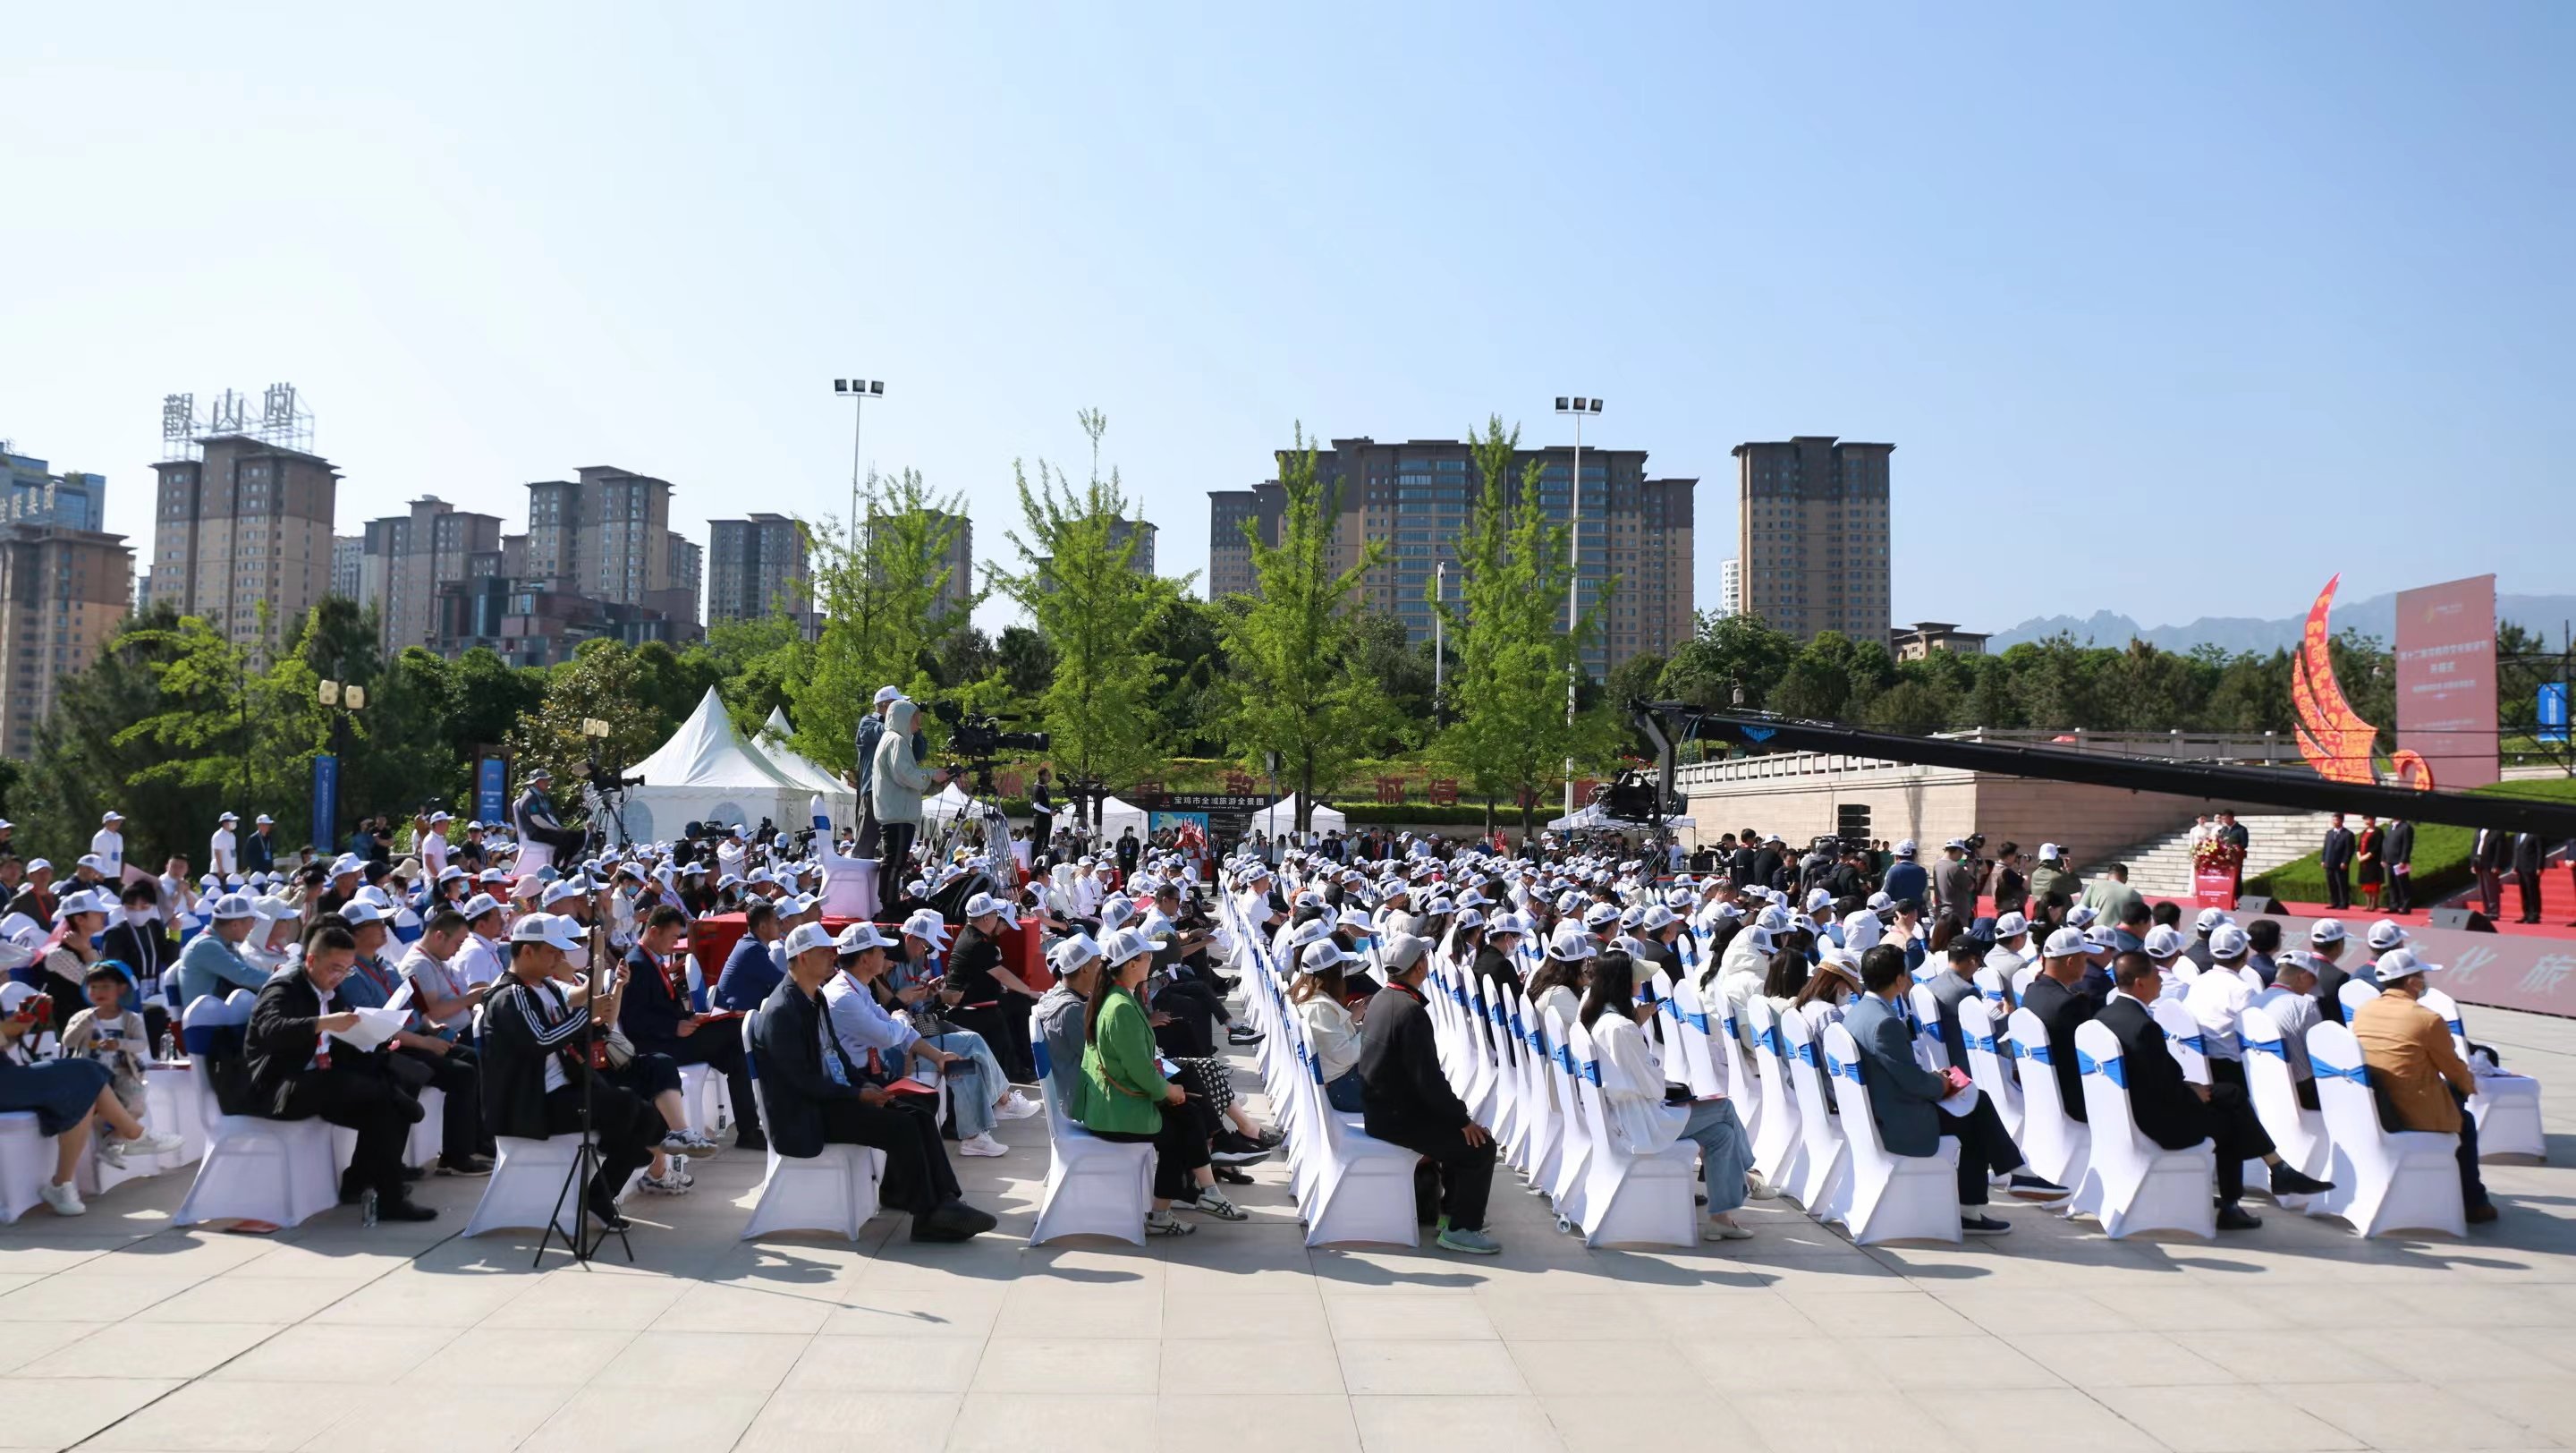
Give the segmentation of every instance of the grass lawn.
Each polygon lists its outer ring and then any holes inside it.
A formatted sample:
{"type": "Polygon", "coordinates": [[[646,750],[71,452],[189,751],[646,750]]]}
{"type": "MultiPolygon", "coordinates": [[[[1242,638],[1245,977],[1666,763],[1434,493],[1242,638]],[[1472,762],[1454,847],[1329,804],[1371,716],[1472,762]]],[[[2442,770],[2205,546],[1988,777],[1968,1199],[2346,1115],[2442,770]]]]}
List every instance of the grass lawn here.
{"type": "MultiPolygon", "coordinates": [[[[2435,824],[2417,824],[2413,856],[2413,899],[2419,907],[2472,881],[2467,860],[2476,835],[2473,829],[2435,824]]],[[[2322,903],[2329,900],[2319,855],[2311,854],[2247,880],[2246,891],[2264,893],[2292,902],[2322,903]]],[[[2472,790],[2480,794],[2576,802],[2576,779],[2559,778],[2504,782],[2472,790]]],[[[2348,817],[2348,825],[2358,832],[2358,819],[2348,817]]]]}

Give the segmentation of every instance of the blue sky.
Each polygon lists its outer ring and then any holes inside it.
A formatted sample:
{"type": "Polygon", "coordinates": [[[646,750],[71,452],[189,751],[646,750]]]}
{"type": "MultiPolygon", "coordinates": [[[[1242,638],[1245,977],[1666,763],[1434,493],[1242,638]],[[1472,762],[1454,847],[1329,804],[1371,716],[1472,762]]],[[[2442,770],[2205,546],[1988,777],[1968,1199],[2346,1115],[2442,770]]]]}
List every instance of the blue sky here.
{"type": "Polygon", "coordinates": [[[396,22],[381,7],[21,8],[0,57],[0,145],[16,222],[0,233],[0,433],[29,453],[111,475],[110,523],[147,554],[160,396],[297,382],[344,474],[340,532],[427,491],[519,521],[528,481],[608,462],[672,478],[683,529],[753,509],[837,513],[847,499],[849,415],[828,396],[836,374],[888,379],[864,453],[966,495],[985,557],[1004,549],[1014,458],[1083,462],[1078,408],[1107,411],[1106,451],[1162,533],[1167,574],[1204,566],[1207,491],[1255,482],[1298,422],[1323,436],[1455,437],[1495,411],[1555,441],[1554,393],[1600,393],[1610,410],[1586,442],[1650,449],[1657,472],[1701,477],[1700,602],[1731,549],[1732,444],[1805,432],[1894,441],[1895,613],[2000,628],[2034,614],[2115,609],[2147,622],[2296,612],[2339,569],[2349,598],[2492,569],[2506,590],[2576,590],[2571,482],[2576,10],[2547,4],[1795,7],[1434,5],[443,7],[396,22]]]}

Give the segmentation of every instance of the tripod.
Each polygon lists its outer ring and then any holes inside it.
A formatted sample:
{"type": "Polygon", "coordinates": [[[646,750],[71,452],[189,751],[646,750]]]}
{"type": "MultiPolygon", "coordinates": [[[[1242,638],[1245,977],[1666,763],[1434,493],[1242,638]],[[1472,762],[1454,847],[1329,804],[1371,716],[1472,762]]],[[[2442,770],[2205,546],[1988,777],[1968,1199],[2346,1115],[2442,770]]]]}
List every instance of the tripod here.
{"type": "MultiPolygon", "coordinates": [[[[603,1165],[595,1133],[593,1105],[596,1080],[604,1068],[604,1041],[596,1014],[590,1016],[581,1034],[582,1099],[576,1152],[531,1262],[532,1270],[541,1265],[546,1249],[560,1232],[576,1263],[586,1269],[611,1232],[607,1224],[592,1228],[585,1197],[586,1189],[603,1165]],[[574,1231],[563,1233],[562,1220],[568,1202],[574,1208],[574,1231]]],[[[621,1225],[614,1230],[630,1265],[635,1260],[626,1229],[621,1225]]],[[[614,968],[594,970],[594,985],[601,983],[614,968]]]]}

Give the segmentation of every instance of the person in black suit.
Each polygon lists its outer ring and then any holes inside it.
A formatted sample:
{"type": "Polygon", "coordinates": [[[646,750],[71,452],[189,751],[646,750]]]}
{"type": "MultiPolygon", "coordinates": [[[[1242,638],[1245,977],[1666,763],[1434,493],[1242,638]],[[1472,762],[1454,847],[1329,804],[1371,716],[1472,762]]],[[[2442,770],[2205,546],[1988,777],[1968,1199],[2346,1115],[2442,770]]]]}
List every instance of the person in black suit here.
{"type": "Polygon", "coordinates": [[[2080,1124],[2087,1120],[2074,1037],[2076,1026],[2094,1017],[2100,1005],[2083,989],[2086,961],[2082,955],[2043,957],[2041,971],[2024,991],[2020,1006],[2038,1018],[2046,1032],[2051,1065],[2057,1079],[2060,1098],[2069,1117],[2080,1124]]]}
{"type": "MultiPolygon", "coordinates": [[[[770,1141],[778,1156],[801,1159],[818,1156],[826,1143],[857,1144],[879,1149],[887,1157],[879,1188],[882,1204],[913,1214],[912,1240],[930,1242],[962,1242],[997,1225],[996,1217],[964,1203],[932,1117],[897,1107],[889,1090],[866,1079],[864,1064],[853,1064],[832,1032],[821,989],[839,971],[836,941],[821,924],[802,924],[787,937],[788,974],[747,1021],[748,1049],[763,1073],[759,1082],[768,1107],[770,1141]]],[[[883,943],[870,925],[860,924],[853,941],[866,943],[859,953],[882,953],[883,943]]]]}
{"type": "Polygon", "coordinates": [[[568,986],[555,976],[590,965],[580,925],[567,917],[531,912],[512,926],[509,974],[485,1001],[479,1071],[485,1127],[491,1135],[534,1140],[579,1133],[586,1103],[601,1163],[585,1193],[585,1205],[609,1231],[629,1227],[614,1201],[630,1176],[650,1163],[650,1148],[669,1128],[651,1104],[594,1073],[588,1050],[595,1037],[594,1020],[615,1022],[622,988],[614,965],[600,964],[591,984],[568,986]]]}
{"type": "Polygon", "coordinates": [[[2329,908],[2340,910],[2350,907],[2351,890],[2350,876],[2355,844],[2354,835],[2345,825],[2344,813],[2333,813],[2324,837],[2320,857],[2326,880],[2329,908]]]}
{"type": "Polygon", "coordinates": [[[1437,1246],[1477,1256],[1499,1254],[1500,1246],[1483,1230],[1496,1154],[1493,1138],[1452,1090],[1439,1066],[1432,1021],[1421,987],[1428,975],[1430,954],[1416,954],[1371,1000],[1365,1016],[1358,1069],[1362,1082],[1365,1132],[1371,1137],[1424,1155],[1430,1173],[1415,1172],[1418,1206],[1436,1178],[1439,1206],[1437,1246]]]}
{"type": "Polygon", "coordinates": [[[434,1219],[435,1211],[408,1199],[402,1155],[411,1127],[425,1115],[417,1099],[386,1073],[379,1056],[325,1037],[358,1025],[360,1014],[347,1007],[336,991],[355,963],[355,941],[346,928],[328,927],[316,931],[305,945],[300,969],[279,972],[258,992],[246,1033],[245,1056],[254,1116],[289,1121],[317,1117],[358,1132],[355,1152],[340,1185],[340,1201],[351,1204],[373,1189],[379,1220],[416,1222],[434,1219]]]}
{"type": "Polygon", "coordinates": [[[2478,889],[2482,911],[2491,921],[2501,916],[2501,874],[2511,855],[2513,834],[2494,828],[2479,828],[2471,850],[2471,863],[2478,889]]]}
{"type": "Polygon", "coordinates": [[[2388,824],[2383,838],[2382,857],[2385,868],[2386,895],[2385,906],[2390,913],[2403,914],[2411,912],[2411,860],[2414,837],[2413,823],[2398,818],[2388,824]]]}
{"type": "Polygon", "coordinates": [[[682,996],[665,964],[672,961],[689,922],[686,914],[666,904],[651,910],[627,959],[627,980],[617,1025],[640,1053],[665,1055],[677,1066],[706,1065],[725,1075],[738,1119],[736,1148],[752,1153],[766,1149],[745,1060],[741,1019],[696,1014],[682,996]]]}
{"type": "Polygon", "coordinates": [[[2241,1083],[2198,1085],[2186,1081],[2148,1007],[2161,993],[2161,973],[2143,952],[2124,952],[2114,959],[2114,990],[2096,1018],[2121,1044],[2132,1116],[2142,1134],[2164,1149],[2185,1149],[2206,1140],[2215,1143],[2219,1230],[2253,1230],[2261,1221],[2241,1208],[2244,1160],[2255,1157],[2267,1162],[2276,1194],[2319,1194],[2333,1186],[2306,1176],[2280,1160],[2241,1083]]]}
{"type": "Polygon", "coordinates": [[[2511,847],[2511,868],[2515,879],[2521,910],[2517,921],[2524,924],[2541,923],[2541,875],[2546,846],[2538,833],[2525,831],[2515,835],[2511,847]]]}

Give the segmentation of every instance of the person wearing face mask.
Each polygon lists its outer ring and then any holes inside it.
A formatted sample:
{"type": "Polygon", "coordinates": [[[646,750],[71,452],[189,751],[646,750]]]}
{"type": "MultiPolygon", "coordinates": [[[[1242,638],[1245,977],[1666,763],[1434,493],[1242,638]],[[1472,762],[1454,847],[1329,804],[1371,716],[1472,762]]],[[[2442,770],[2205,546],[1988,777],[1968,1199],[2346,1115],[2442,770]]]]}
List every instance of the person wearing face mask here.
{"type": "Polygon", "coordinates": [[[420,1103],[384,1071],[380,1058],[331,1037],[356,1027],[361,1017],[338,992],[354,966],[356,942],[346,927],[319,928],[302,955],[300,972],[276,974],[260,991],[249,1020],[244,1048],[255,1115],[280,1120],[320,1119],[357,1131],[356,1149],[340,1183],[340,1200],[351,1204],[373,1190],[378,1220],[412,1222],[432,1220],[437,1212],[409,1200],[401,1160],[410,1128],[424,1117],[420,1103]]]}
{"type": "Polygon", "coordinates": [[[101,958],[125,964],[135,976],[135,1007],[144,1017],[150,1043],[157,1045],[170,1024],[161,984],[162,975],[175,969],[181,950],[161,916],[159,886],[148,878],[125,883],[121,893],[122,918],[106,929],[101,942],[101,958]]]}

